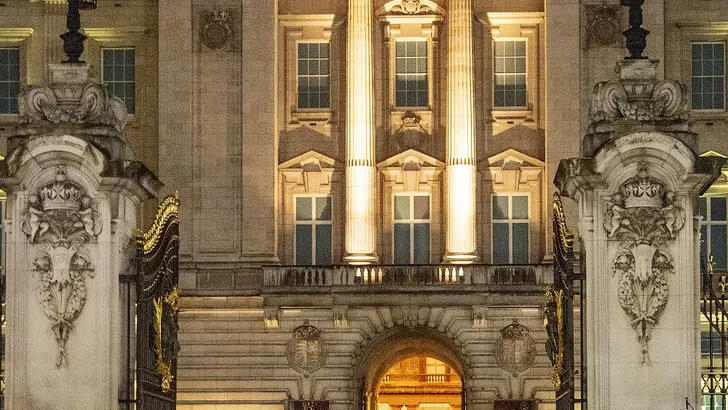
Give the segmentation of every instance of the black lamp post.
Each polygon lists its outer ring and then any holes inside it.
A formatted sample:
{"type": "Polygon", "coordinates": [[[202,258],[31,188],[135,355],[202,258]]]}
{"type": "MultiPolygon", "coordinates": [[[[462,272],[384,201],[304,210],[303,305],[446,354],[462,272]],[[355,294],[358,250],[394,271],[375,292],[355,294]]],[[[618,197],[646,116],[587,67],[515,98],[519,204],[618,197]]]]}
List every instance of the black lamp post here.
{"type": "Polygon", "coordinates": [[[629,7],[629,20],[630,28],[623,32],[623,34],[626,38],[626,45],[630,53],[629,59],[646,59],[647,57],[642,55],[642,53],[646,47],[647,43],[646,39],[649,31],[641,27],[643,21],[642,10],[642,6],[645,0],[620,0],[620,4],[629,7]]]}
{"type": "Polygon", "coordinates": [[[77,31],[81,28],[80,19],[80,10],[91,10],[97,8],[97,0],[68,0],[67,27],[69,31],[60,36],[64,42],[63,48],[68,58],[64,63],[84,63],[79,59],[83,52],[84,48],[83,43],[87,37],[77,31]]]}

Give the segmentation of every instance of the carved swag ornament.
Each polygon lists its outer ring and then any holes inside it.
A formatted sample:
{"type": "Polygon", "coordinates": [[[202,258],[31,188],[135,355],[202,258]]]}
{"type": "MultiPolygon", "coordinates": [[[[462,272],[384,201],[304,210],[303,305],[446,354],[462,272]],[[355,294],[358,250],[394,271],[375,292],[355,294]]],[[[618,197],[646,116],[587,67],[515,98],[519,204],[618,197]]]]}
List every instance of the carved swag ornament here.
{"type": "Polygon", "coordinates": [[[86,277],[94,277],[94,268],[85,246],[90,241],[96,238],[101,231],[101,222],[98,213],[92,209],[91,200],[81,187],[67,179],[65,166],[58,165],[55,181],[41,188],[36,194],[30,195],[27,209],[23,214],[22,231],[28,235],[30,242],[36,246],[37,252],[32,263],[32,271],[37,274],[39,285],[37,294],[41,308],[51,322],[51,326],[58,346],[56,367],[69,363],[65,349],[70,332],[73,328],[73,322],[79,315],[86,301],[86,277]]]}
{"type": "Polygon", "coordinates": [[[636,331],[641,346],[642,364],[649,364],[649,342],[651,333],[667,303],[668,296],[667,273],[674,273],[673,261],[665,246],[666,242],[674,239],[685,223],[685,214],[678,202],[673,191],[666,190],[665,186],[658,180],[649,176],[644,162],[640,164],[638,174],[625,182],[617,193],[613,194],[608,202],[603,225],[607,232],[609,238],[619,240],[619,248],[613,263],[613,274],[617,275],[619,280],[619,297],[620,305],[630,318],[630,324],[636,331]]]}

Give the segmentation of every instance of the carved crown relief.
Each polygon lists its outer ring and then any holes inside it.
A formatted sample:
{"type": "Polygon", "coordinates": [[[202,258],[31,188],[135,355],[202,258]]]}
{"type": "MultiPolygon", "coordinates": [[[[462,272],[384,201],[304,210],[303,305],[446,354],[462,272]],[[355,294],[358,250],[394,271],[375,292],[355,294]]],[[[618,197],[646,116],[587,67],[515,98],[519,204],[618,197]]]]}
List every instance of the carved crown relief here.
{"type": "Polygon", "coordinates": [[[678,233],[685,226],[685,212],[679,204],[674,192],[666,189],[663,183],[649,175],[646,164],[641,163],[637,175],[627,180],[607,202],[607,210],[604,216],[603,226],[608,233],[608,238],[619,240],[619,247],[613,263],[613,274],[617,275],[619,280],[619,297],[620,305],[630,318],[630,324],[635,330],[641,346],[642,364],[649,364],[649,343],[651,333],[667,303],[668,296],[667,273],[674,273],[673,261],[665,246],[667,242],[675,239],[678,233]]]}
{"type": "Polygon", "coordinates": [[[86,302],[86,278],[94,277],[94,267],[85,245],[98,236],[102,228],[99,214],[93,209],[91,200],[80,186],[68,180],[64,166],[59,165],[53,182],[43,187],[29,197],[28,207],[23,214],[22,230],[28,237],[30,242],[36,246],[37,252],[32,262],[32,270],[38,277],[38,297],[41,308],[50,321],[58,347],[56,367],[68,362],[65,347],[75,319],[79,316],[86,302]]]}

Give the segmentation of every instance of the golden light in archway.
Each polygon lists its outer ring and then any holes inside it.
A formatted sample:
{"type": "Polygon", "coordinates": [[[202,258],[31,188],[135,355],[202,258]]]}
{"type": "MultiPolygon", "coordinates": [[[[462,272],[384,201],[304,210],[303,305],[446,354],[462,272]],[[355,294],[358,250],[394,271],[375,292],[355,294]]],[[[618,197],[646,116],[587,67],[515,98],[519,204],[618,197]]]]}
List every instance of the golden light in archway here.
{"type": "Polygon", "coordinates": [[[462,381],[456,372],[444,362],[427,356],[413,356],[401,360],[392,366],[380,381],[377,388],[377,410],[450,410],[461,410],[462,381]]]}

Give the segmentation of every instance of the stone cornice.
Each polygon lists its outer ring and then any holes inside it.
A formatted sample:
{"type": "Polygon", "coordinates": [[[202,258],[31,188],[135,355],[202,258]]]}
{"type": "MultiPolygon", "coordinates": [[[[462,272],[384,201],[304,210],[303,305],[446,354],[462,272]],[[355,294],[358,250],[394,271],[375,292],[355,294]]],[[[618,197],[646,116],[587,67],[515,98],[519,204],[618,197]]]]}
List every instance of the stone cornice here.
{"type": "Polygon", "coordinates": [[[128,27],[98,28],[84,28],[85,34],[91,39],[101,43],[132,39],[146,35],[149,31],[148,28],[141,26],[130,26],[128,27]]]}
{"type": "Polygon", "coordinates": [[[0,28],[0,43],[19,43],[31,37],[34,32],[34,28],[0,28]]]}

